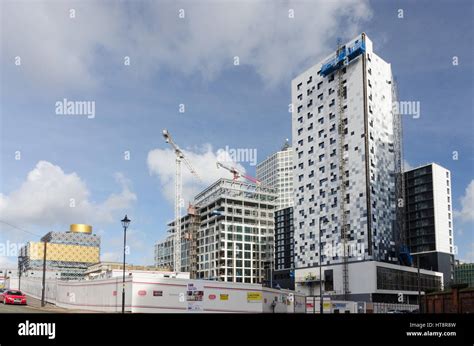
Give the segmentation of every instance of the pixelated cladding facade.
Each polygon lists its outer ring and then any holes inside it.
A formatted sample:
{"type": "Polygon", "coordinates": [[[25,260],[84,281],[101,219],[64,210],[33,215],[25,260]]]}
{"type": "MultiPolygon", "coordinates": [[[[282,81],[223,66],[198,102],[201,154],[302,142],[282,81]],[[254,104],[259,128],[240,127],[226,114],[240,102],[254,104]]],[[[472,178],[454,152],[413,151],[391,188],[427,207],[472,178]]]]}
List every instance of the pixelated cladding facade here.
{"type": "MultiPolygon", "coordinates": [[[[93,246],[85,246],[65,244],[47,243],[47,261],[58,261],[75,262],[96,263],[100,261],[100,251],[99,247],[93,246]]],[[[31,260],[42,260],[44,256],[44,242],[29,242],[28,244],[29,256],[31,260]]]]}
{"type": "MultiPolygon", "coordinates": [[[[364,249],[363,260],[393,261],[392,253],[393,225],[395,218],[395,174],[394,130],[392,108],[391,66],[372,52],[372,41],[365,37],[366,52],[355,59],[342,70],[344,95],[345,150],[344,155],[347,183],[346,194],[349,231],[349,244],[361,244],[364,249]]],[[[318,265],[318,231],[322,233],[323,246],[341,243],[340,219],[341,209],[339,166],[340,162],[338,126],[339,122],[338,105],[338,84],[334,74],[324,77],[318,74],[322,64],[317,64],[292,81],[292,102],[294,109],[292,116],[292,133],[294,153],[295,222],[295,266],[299,268],[318,265]],[[319,231],[319,217],[327,217],[330,223],[319,231]]],[[[342,256],[326,256],[322,253],[322,263],[327,264],[342,263],[342,256]]],[[[349,261],[359,260],[350,256],[349,261]]]]}

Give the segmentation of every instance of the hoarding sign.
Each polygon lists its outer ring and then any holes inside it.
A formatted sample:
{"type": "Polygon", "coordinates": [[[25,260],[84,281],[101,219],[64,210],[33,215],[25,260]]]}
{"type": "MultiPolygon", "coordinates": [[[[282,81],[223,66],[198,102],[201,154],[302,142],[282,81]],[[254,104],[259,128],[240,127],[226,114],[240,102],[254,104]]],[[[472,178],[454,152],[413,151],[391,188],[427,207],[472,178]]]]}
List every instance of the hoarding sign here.
{"type": "Polygon", "coordinates": [[[229,295],[227,294],[220,294],[220,300],[223,301],[227,301],[229,299],[229,295]]]}
{"type": "Polygon", "coordinates": [[[202,305],[204,294],[204,287],[202,283],[188,283],[187,285],[186,300],[188,302],[187,306],[187,310],[190,311],[203,311],[203,305],[202,305]]]}
{"type": "Polygon", "coordinates": [[[247,295],[247,301],[250,302],[258,302],[262,301],[262,293],[260,292],[248,292],[247,295]]]}
{"type": "Polygon", "coordinates": [[[203,307],[201,303],[199,302],[188,302],[188,305],[187,310],[190,311],[203,311],[203,307]]]}
{"type": "Polygon", "coordinates": [[[198,287],[199,285],[194,284],[196,283],[188,283],[187,286],[187,291],[196,291],[200,288],[198,287]]]}
{"type": "Polygon", "coordinates": [[[187,294],[187,301],[202,301],[203,299],[204,292],[202,291],[188,291],[187,294]]]}
{"type": "Polygon", "coordinates": [[[216,299],[216,295],[212,294],[210,294],[209,297],[210,300],[212,300],[216,299]]]}
{"type": "Polygon", "coordinates": [[[154,289],[153,294],[153,296],[163,296],[163,291],[155,291],[154,289]]]}
{"type": "Polygon", "coordinates": [[[204,288],[202,284],[196,283],[188,283],[187,288],[187,292],[186,297],[187,295],[187,301],[201,301],[203,300],[204,292],[204,288]]]}
{"type": "Polygon", "coordinates": [[[139,296],[145,296],[146,294],[146,290],[139,290],[138,293],[139,296]]]}

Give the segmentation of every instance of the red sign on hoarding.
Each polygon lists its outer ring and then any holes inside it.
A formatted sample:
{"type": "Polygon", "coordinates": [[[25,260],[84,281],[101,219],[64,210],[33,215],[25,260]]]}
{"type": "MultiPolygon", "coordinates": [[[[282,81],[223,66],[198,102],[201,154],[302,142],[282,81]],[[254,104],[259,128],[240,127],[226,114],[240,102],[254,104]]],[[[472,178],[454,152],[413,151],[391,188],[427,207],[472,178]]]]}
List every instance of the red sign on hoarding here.
{"type": "Polygon", "coordinates": [[[212,300],[216,299],[216,295],[212,294],[210,294],[209,297],[210,300],[212,300]]]}
{"type": "Polygon", "coordinates": [[[146,294],[146,290],[140,290],[139,292],[138,290],[138,295],[141,296],[145,296],[146,294]]]}

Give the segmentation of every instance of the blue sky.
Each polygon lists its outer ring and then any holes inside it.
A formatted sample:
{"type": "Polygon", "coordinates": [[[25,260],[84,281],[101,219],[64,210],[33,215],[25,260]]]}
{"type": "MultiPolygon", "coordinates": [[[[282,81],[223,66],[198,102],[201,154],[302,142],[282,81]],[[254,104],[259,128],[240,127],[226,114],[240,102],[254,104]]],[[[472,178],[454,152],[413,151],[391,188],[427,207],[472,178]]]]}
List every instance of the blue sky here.
{"type": "MultiPolygon", "coordinates": [[[[471,1],[284,1],[228,2],[204,1],[182,2],[160,1],[2,2],[1,121],[0,219],[41,236],[51,230],[67,230],[70,223],[90,223],[102,238],[102,258],[110,260],[120,259],[122,237],[120,219],[127,213],[132,220],[130,231],[130,262],[148,264],[153,263],[153,243],[166,235],[166,224],[173,216],[172,202],[174,162],[172,154],[161,136],[162,129],[167,128],[205,179],[201,186],[185,171],[183,179],[185,196],[188,200],[196,191],[227,173],[215,169],[216,150],[227,147],[256,150],[259,161],[279,149],[285,139],[291,137],[291,118],[288,109],[291,79],[334,50],[338,36],[347,41],[364,30],[373,41],[375,52],[390,63],[398,82],[400,99],[421,102],[421,118],[404,118],[404,152],[407,163],[413,167],[430,162],[436,162],[451,170],[453,187],[455,243],[461,259],[474,261],[473,230],[474,226],[473,97],[473,6],[471,1]],[[56,115],[55,103],[64,99],[95,101],[96,117],[56,115]],[[179,113],[179,104],[185,104],[185,113],[179,113]],[[124,151],[130,152],[130,160],[124,160],[124,151]],[[130,57],[130,65],[124,65],[125,57],[130,57]],[[453,151],[458,152],[458,160],[453,160],[453,151]],[[294,18],[289,18],[289,10],[294,10],[294,18]],[[453,57],[457,57],[459,65],[453,65],[453,57]],[[239,65],[234,65],[235,57],[239,57],[239,65]],[[71,209],[71,197],[76,203],[71,209]]],[[[0,223],[0,243],[19,243],[38,238],[0,223]]],[[[252,174],[256,169],[247,162],[238,163],[252,174]]],[[[6,254],[0,262],[15,263],[15,258],[6,254]]]]}

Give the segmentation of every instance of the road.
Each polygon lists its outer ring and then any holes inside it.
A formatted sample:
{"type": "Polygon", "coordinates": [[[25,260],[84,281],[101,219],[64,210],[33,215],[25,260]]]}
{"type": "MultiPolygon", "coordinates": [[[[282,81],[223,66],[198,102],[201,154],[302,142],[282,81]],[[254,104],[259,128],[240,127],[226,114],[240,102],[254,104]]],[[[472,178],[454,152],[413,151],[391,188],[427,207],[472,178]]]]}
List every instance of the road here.
{"type": "Polygon", "coordinates": [[[57,307],[51,304],[46,304],[46,307],[41,307],[41,300],[28,296],[27,297],[27,301],[28,305],[5,305],[2,303],[0,303],[0,314],[5,313],[63,313],[80,312],[78,311],[65,309],[57,307]]]}

